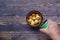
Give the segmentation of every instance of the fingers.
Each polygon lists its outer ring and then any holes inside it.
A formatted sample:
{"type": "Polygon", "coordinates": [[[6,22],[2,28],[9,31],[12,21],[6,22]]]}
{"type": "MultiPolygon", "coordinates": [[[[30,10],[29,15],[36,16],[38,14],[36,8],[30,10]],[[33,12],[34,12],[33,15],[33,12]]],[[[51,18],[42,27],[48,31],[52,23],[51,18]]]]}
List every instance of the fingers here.
{"type": "Polygon", "coordinates": [[[60,38],[60,35],[58,33],[59,29],[58,31],[58,26],[56,22],[51,20],[52,19],[48,19],[48,27],[44,29],[41,29],[39,30],[49,35],[51,38],[55,40],[56,38],[56,40],[60,40],[59,36],[60,38]]]}
{"type": "Polygon", "coordinates": [[[49,19],[48,22],[49,25],[48,25],[50,32],[52,30],[53,31],[57,31],[58,29],[58,24],[56,22],[49,19]]]}
{"type": "Polygon", "coordinates": [[[50,19],[48,19],[48,27],[44,29],[38,29],[41,31],[45,33],[50,34],[52,31],[52,33],[56,31],[57,29],[57,23],[53,21],[50,19]]]}
{"type": "Polygon", "coordinates": [[[49,26],[55,26],[53,25],[57,26],[57,22],[54,21],[50,19],[48,19],[48,22],[49,26]]]}

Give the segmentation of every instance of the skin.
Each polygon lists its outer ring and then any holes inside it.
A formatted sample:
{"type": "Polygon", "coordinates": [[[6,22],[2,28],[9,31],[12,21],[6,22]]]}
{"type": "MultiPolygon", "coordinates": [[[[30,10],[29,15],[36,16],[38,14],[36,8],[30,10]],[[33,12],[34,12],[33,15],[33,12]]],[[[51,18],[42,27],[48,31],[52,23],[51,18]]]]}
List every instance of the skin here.
{"type": "Polygon", "coordinates": [[[44,29],[38,29],[41,31],[49,35],[52,39],[53,40],[60,40],[60,36],[58,27],[57,23],[53,21],[50,19],[48,19],[48,27],[44,29]]]}

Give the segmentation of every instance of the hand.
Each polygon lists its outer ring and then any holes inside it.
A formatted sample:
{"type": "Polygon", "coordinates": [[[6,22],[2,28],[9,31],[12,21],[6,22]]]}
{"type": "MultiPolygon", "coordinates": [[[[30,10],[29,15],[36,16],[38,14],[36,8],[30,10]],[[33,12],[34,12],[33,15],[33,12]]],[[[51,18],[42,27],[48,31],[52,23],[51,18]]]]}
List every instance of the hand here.
{"type": "Polygon", "coordinates": [[[58,32],[59,32],[57,23],[49,19],[48,22],[48,27],[45,29],[41,29],[39,30],[47,34],[54,40],[60,40],[60,36],[58,32]]]}

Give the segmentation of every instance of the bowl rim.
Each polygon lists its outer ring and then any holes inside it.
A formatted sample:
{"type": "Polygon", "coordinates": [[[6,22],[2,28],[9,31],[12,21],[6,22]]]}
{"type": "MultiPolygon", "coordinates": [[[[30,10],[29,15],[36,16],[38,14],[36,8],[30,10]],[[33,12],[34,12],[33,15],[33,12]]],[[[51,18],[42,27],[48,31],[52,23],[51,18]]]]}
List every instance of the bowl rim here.
{"type": "Polygon", "coordinates": [[[43,17],[41,12],[34,10],[31,11],[30,10],[26,16],[26,21],[28,25],[32,27],[36,27],[40,25],[41,25],[43,21],[43,17]],[[39,25],[33,26],[28,23],[27,18],[33,13],[35,13],[40,15],[41,17],[41,23],[39,23],[39,25]]]}

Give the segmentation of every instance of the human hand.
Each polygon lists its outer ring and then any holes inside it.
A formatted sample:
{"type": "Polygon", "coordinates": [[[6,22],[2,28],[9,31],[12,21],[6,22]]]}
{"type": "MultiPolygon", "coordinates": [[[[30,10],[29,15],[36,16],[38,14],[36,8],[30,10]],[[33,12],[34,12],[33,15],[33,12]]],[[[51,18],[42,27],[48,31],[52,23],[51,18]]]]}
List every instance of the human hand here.
{"type": "Polygon", "coordinates": [[[48,27],[45,29],[41,29],[39,30],[47,34],[54,40],[60,40],[60,36],[58,32],[59,32],[58,28],[58,24],[55,22],[49,19],[48,20],[48,27]]]}

